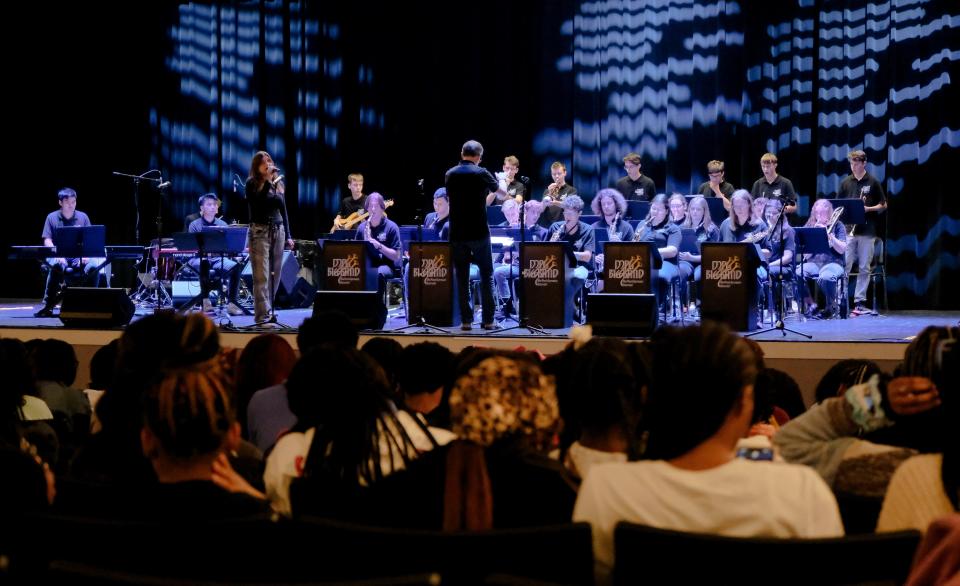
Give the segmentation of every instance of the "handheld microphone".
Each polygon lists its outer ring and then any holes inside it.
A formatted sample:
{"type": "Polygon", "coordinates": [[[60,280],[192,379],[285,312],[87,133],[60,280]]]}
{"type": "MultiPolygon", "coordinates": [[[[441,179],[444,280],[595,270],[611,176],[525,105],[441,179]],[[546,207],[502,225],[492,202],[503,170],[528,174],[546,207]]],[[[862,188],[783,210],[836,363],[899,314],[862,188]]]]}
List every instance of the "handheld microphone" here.
{"type": "Polygon", "coordinates": [[[424,184],[424,178],[423,180],[422,178],[418,180],[417,185],[422,188],[424,184]]]}
{"type": "Polygon", "coordinates": [[[528,184],[530,183],[530,179],[528,176],[518,175],[517,178],[520,182],[524,184],[528,184]]]}
{"type": "Polygon", "coordinates": [[[273,186],[276,186],[284,179],[284,175],[278,175],[278,176],[270,181],[273,186]]]}
{"type": "Polygon", "coordinates": [[[157,188],[158,190],[162,190],[168,188],[172,185],[172,181],[165,181],[167,182],[162,182],[158,184],[157,188]]]}

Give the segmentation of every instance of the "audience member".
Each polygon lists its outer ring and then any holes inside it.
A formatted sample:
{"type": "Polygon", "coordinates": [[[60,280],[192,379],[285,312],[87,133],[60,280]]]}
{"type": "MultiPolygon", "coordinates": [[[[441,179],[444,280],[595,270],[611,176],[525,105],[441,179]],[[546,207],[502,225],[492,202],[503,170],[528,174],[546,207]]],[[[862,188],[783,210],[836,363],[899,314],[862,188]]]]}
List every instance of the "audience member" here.
{"type": "Polygon", "coordinates": [[[239,421],[245,436],[249,438],[249,431],[247,427],[247,410],[252,397],[257,391],[282,384],[287,378],[297,359],[296,353],[287,341],[278,334],[260,334],[248,342],[241,353],[236,365],[236,392],[235,403],[239,421]]]}
{"type": "Polygon", "coordinates": [[[736,443],[749,429],[753,408],[753,383],[757,372],[756,359],[742,340],[723,326],[708,322],[698,327],[659,329],[651,339],[652,373],[644,415],[649,432],[644,461],[595,466],[581,487],[572,519],[592,523],[594,534],[594,554],[599,579],[605,580],[613,566],[613,529],[619,521],[628,521],[660,528],[735,536],[804,537],[830,537],[844,534],[834,498],[822,480],[807,467],[778,463],[762,463],[735,458],[736,443]]]}

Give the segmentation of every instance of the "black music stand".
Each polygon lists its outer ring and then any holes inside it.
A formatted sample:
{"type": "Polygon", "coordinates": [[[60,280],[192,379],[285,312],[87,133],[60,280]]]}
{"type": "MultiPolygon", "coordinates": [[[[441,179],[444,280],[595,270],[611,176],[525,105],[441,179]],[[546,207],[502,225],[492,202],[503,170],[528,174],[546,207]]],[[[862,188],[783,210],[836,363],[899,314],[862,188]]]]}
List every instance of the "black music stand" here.
{"type": "MultiPolygon", "coordinates": [[[[418,300],[416,316],[408,316],[408,325],[391,330],[391,332],[401,332],[411,328],[422,328],[419,333],[437,332],[445,335],[449,335],[448,331],[427,322],[422,311],[423,304],[422,299],[423,279],[417,278],[418,300]],[[410,323],[410,317],[415,317],[416,323],[410,323]]],[[[417,222],[416,226],[401,226],[401,242],[408,243],[408,247],[417,246],[418,258],[422,258],[424,238],[424,229],[420,220],[422,215],[422,209],[418,209],[413,221],[417,222]],[[416,241],[411,241],[404,238],[404,229],[416,230],[416,241]]],[[[436,229],[427,229],[429,237],[427,241],[438,241],[436,229]]],[[[410,303],[405,303],[406,313],[410,313],[410,303]]],[[[423,198],[422,183],[420,183],[421,199],[423,198]]],[[[408,294],[404,290],[404,295],[408,294]]]]}
{"type": "MultiPolygon", "coordinates": [[[[176,247],[180,250],[196,250],[202,263],[208,253],[225,253],[227,246],[227,237],[223,231],[186,232],[173,234],[173,239],[176,247]]],[[[201,264],[200,276],[201,282],[201,292],[175,309],[179,313],[185,313],[191,309],[209,295],[209,284],[206,286],[202,285],[209,282],[209,274],[205,275],[201,264]]]]}
{"type": "MultiPolygon", "coordinates": [[[[242,254],[246,246],[248,235],[248,226],[205,226],[201,228],[201,233],[220,233],[224,234],[226,245],[218,251],[211,248],[208,242],[207,247],[207,254],[220,254],[220,265],[217,271],[220,282],[220,290],[218,296],[218,302],[217,317],[223,321],[223,316],[225,300],[232,303],[242,310],[244,314],[248,316],[253,315],[237,301],[236,296],[224,296],[224,277],[231,273],[231,283],[237,282],[246,263],[238,262],[229,272],[224,269],[225,257],[230,256],[235,257],[242,254]]],[[[230,319],[226,318],[227,324],[232,325],[230,319]]]]}
{"type": "Polygon", "coordinates": [[[627,208],[624,219],[641,220],[649,214],[650,201],[628,200],[627,203],[627,208]]]}
{"type": "Polygon", "coordinates": [[[865,209],[864,201],[859,198],[844,198],[840,199],[828,199],[834,210],[842,206],[843,212],[839,219],[840,222],[846,225],[862,225],[866,224],[865,209]]]}
{"type": "MultiPolygon", "coordinates": [[[[102,258],[103,262],[98,265],[94,274],[98,275],[101,268],[107,264],[105,248],[105,225],[92,225],[83,227],[75,226],[68,226],[55,228],[52,237],[57,257],[68,259],[85,258],[102,258]]],[[[85,267],[81,261],[80,271],[86,280],[85,267]]],[[[66,287],[66,270],[63,283],[66,287]]],[[[91,285],[97,286],[99,278],[91,285]]],[[[70,268],[71,274],[75,275],[70,268]]]]}
{"type": "MultiPolygon", "coordinates": [[[[745,334],[744,337],[748,337],[765,333],[772,331],[780,331],[785,338],[788,332],[805,337],[812,340],[812,335],[785,327],[785,313],[784,266],[783,261],[785,250],[785,242],[784,225],[786,221],[785,205],[781,205],[781,208],[777,218],[774,223],[779,228],[780,238],[780,270],[777,276],[777,280],[779,283],[779,295],[777,295],[774,310],[776,314],[776,320],[773,326],[745,334]]],[[[801,275],[793,277],[802,279],[802,269],[801,275]]],[[[769,266],[768,268],[768,280],[769,278],[769,266]]],[[[794,259],[794,266],[796,263],[796,259],[794,259]]]]}
{"type": "MultiPolygon", "coordinates": [[[[525,201],[520,203],[520,224],[524,228],[507,229],[504,234],[513,238],[514,244],[511,254],[516,256],[517,263],[511,256],[510,271],[508,278],[508,284],[512,284],[514,280],[514,265],[519,269],[520,253],[521,247],[526,244],[528,236],[533,236],[533,227],[527,228],[525,221],[525,201]],[[515,246],[519,239],[520,246],[515,246]]],[[[525,329],[532,334],[549,335],[543,328],[530,324],[525,301],[523,297],[524,289],[523,281],[518,271],[517,276],[516,300],[517,304],[517,324],[500,330],[499,333],[516,329],[525,329]]]]}
{"type": "Polygon", "coordinates": [[[822,227],[801,227],[795,229],[797,251],[800,258],[800,263],[797,277],[800,284],[806,289],[806,277],[804,274],[803,267],[805,263],[804,255],[808,254],[813,255],[829,253],[830,247],[827,235],[826,229],[822,227]]]}

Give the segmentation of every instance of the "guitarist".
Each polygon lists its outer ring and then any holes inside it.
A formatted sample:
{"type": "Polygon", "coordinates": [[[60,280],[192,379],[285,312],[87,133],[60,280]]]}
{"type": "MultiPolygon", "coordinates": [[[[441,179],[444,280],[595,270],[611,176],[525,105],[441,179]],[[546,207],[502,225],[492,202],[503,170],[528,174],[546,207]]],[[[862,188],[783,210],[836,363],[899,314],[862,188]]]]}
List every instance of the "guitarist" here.
{"type": "Polygon", "coordinates": [[[350,227],[345,224],[355,219],[365,208],[366,201],[367,197],[363,194],[363,187],[364,179],[361,174],[356,173],[348,175],[348,188],[351,194],[350,196],[343,199],[338,214],[334,220],[332,231],[343,228],[350,227]]]}
{"type": "Polygon", "coordinates": [[[378,267],[379,281],[378,289],[381,293],[384,289],[386,280],[399,275],[399,267],[401,263],[402,246],[399,228],[396,223],[385,217],[386,204],[381,194],[374,192],[365,198],[369,217],[360,224],[354,240],[363,240],[367,242],[368,254],[371,259],[372,264],[378,267]]]}

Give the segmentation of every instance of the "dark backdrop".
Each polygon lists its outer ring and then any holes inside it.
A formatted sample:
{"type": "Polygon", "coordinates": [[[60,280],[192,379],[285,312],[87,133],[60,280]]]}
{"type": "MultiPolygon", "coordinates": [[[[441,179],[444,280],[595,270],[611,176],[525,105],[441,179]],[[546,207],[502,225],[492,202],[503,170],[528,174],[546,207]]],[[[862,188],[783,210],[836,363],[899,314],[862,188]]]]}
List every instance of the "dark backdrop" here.
{"type": "MultiPolygon", "coordinates": [[[[934,0],[898,5],[861,2],[634,2],[629,12],[611,3],[561,1],[534,3],[494,0],[482,4],[309,2],[132,3],[109,7],[93,3],[12,7],[7,42],[13,74],[8,91],[8,192],[3,245],[38,243],[44,215],[56,208],[56,190],[67,184],[79,191],[78,207],[106,226],[110,243],[134,243],[138,207],[141,243],[153,238],[159,209],[166,234],[180,229],[200,193],[213,190],[224,199],[224,215],[243,221],[247,212],[231,179],[246,176],[252,152],[265,147],[284,169],[295,237],[309,239],[328,228],[350,172],[364,173],[367,191],[379,191],[398,202],[390,215],[404,223],[430,208],[431,195],[467,138],[479,139],[486,146],[485,166],[496,171],[505,155],[516,154],[538,193],[546,185],[551,161],[562,160],[586,199],[622,174],[621,156],[637,150],[660,190],[692,191],[704,178],[707,159],[726,160],[729,181],[748,188],[759,175],[759,156],[769,149],[779,154],[781,172],[793,180],[808,207],[813,198],[831,194],[847,169],[844,156],[850,148],[864,148],[890,195],[889,234],[891,303],[900,308],[958,308],[960,301],[947,293],[957,284],[960,213],[950,171],[960,165],[960,116],[956,111],[960,15],[954,3],[934,0]],[[134,198],[134,183],[110,172],[140,173],[158,168],[174,187],[162,197],[146,182],[134,198]]],[[[34,265],[6,262],[0,296],[38,297],[42,286],[34,265]]]]}

